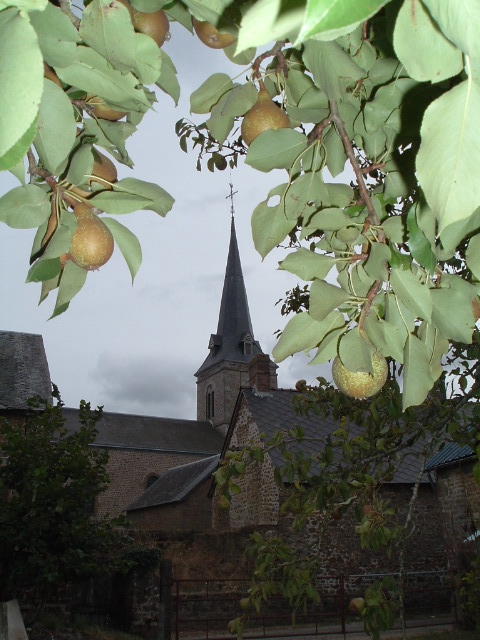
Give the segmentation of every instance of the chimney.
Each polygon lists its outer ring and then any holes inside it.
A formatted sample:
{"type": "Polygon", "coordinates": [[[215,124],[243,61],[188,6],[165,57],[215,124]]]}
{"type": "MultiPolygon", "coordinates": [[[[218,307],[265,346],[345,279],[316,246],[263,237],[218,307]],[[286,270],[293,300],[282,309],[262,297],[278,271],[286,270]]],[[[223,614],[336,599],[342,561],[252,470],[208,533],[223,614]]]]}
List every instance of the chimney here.
{"type": "Polygon", "coordinates": [[[249,387],[253,389],[254,385],[258,391],[265,392],[269,392],[272,388],[276,388],[276,374],[274,374],[275,380],[272,380],[272,373],[271,369],[273,365],[268,355],[266,354],[258,354],[249,362],[249,387]]]}

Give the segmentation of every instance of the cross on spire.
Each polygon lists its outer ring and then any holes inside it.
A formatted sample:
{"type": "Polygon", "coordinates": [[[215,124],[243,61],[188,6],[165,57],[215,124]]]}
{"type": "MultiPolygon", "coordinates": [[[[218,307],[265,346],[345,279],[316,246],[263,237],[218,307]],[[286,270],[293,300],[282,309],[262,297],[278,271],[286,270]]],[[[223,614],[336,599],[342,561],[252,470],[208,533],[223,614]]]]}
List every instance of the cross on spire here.
{"type": "Polygon", "coordinates": [[[229,195],[225,198],[231,200],[231,205],[230,209],[232,220],[234,217],[234,213],[235,213],[233,200],[233,196],[238,193],[238,189],[237,191],[233,191],[233,183],[230,181],[229,183],[230,191],[229,195]]]}

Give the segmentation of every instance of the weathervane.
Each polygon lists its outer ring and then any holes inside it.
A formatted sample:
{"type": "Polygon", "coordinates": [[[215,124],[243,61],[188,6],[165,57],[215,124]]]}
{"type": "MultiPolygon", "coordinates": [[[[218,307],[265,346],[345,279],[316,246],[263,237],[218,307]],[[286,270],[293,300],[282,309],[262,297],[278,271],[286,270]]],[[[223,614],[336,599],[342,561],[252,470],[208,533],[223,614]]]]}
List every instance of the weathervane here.
{"type": "Polygon", "coordinates": [[[229,183],[230,191],[229,195],[225,198],[231,200],[231,208],[230,206],[231,217],[234,218],[234,213],[235,213],[233,201],[233,196],[238,193],[238,189],[237,191],[233,191],[233,183],[230,181],[229,183]]]}

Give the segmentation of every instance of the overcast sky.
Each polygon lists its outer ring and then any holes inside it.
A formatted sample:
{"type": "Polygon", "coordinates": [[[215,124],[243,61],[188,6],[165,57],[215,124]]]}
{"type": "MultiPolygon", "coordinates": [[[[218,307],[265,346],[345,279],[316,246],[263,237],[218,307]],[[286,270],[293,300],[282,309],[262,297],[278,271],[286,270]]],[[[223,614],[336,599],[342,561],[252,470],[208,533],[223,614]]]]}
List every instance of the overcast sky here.
{"type": "MultiPolygon", "coordinates": [[[[160,93],[154,112],[148,113],[127,145],[135,164],[133,171],[121,166],[120,177],[133,176],[159,184],[173,195],[176,201],[172,211],[164,219],[147,210],[120,218],[138,237],[143,249],[143,263],[132,288],[129,271],[117,249],[107,265],[89,275],[85,286],[72,302],[67,312],[50,321],[55,293],[38,307],[40,285],[25,283],[34,231],[12,230],[2,224],[0,228],[0,263],[1,329],[41,334],[44,340],[52,380],[59,386],[65,405],[76,407],[82,398],[109,411],[196,419],[196,381],[193,374],[207,355],[210,334],[216,332],[230,233],[229,181],[233,181],[236,230],[255,337],[265,353],[270,353],[276,341],[274,332],[286,323],[275,303],[298,282],[295,277],[276,268],[286,254],[285,250],[277,249],[262,262],[253,245],[250,220],[254,207],[267,196],[269,189],[285,180],[284,173],[261,174],[240,162],[233,172],[196,172],[196,154],[181,152],[174,130],[175,121],[189,116],[189,95],[212,73],[224,70],[236,76],[243,68],[231,64],[222,51],[210,50],[178,25],[172,25],[172,39],[163,46],[176,65],[182,90],[181,104],[175,109],[172,99],[160,93]]],[[[281,363],[278,371],[279,387],[290,388],[300,377],[312,382],[327,371],[307,366],[307,357],[300,355],[281,363]]],[[[11,174],[0,172],[0,195],[17,184],[11,174]]]]}

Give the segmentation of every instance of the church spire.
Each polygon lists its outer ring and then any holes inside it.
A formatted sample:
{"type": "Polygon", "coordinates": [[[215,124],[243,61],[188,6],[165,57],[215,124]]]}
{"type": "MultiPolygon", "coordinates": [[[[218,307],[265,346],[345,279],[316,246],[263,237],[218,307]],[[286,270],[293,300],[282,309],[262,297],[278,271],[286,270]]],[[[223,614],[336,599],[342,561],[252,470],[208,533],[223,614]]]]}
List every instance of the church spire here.
{"type": "Polygon", "coordinates": [[[209,347],[210,352],[205,361],[195,375],[197,376],[206,369],[221,361],[248,363],[255,354],[262,353],[260,345],[254,338],[247,297],[239,253],[234,218],[232,214],[229,249],[217,328],[217,333],[211,335],[209,347]]]}
{"type": "Polygon", "coordinates": [[[276,365],[263,353],[259,343],[255,340],[250,316],[235,227],[233,203],[233,188],[230,183],[230,193],[228,197],[232,200],[230,241],[216,334],[210,335],[209,352],[203,363],[195,374],[197,378],[197,420],[208,420],[222,433],[226,433],[241,388],[252,386],[252,371],[258,372],[258,367],[251,370],[251,364],[257,362],[259,357],[268,360],[262,364],[262,375],[268,379],[268,388],[276,388],[276,365]]]}

